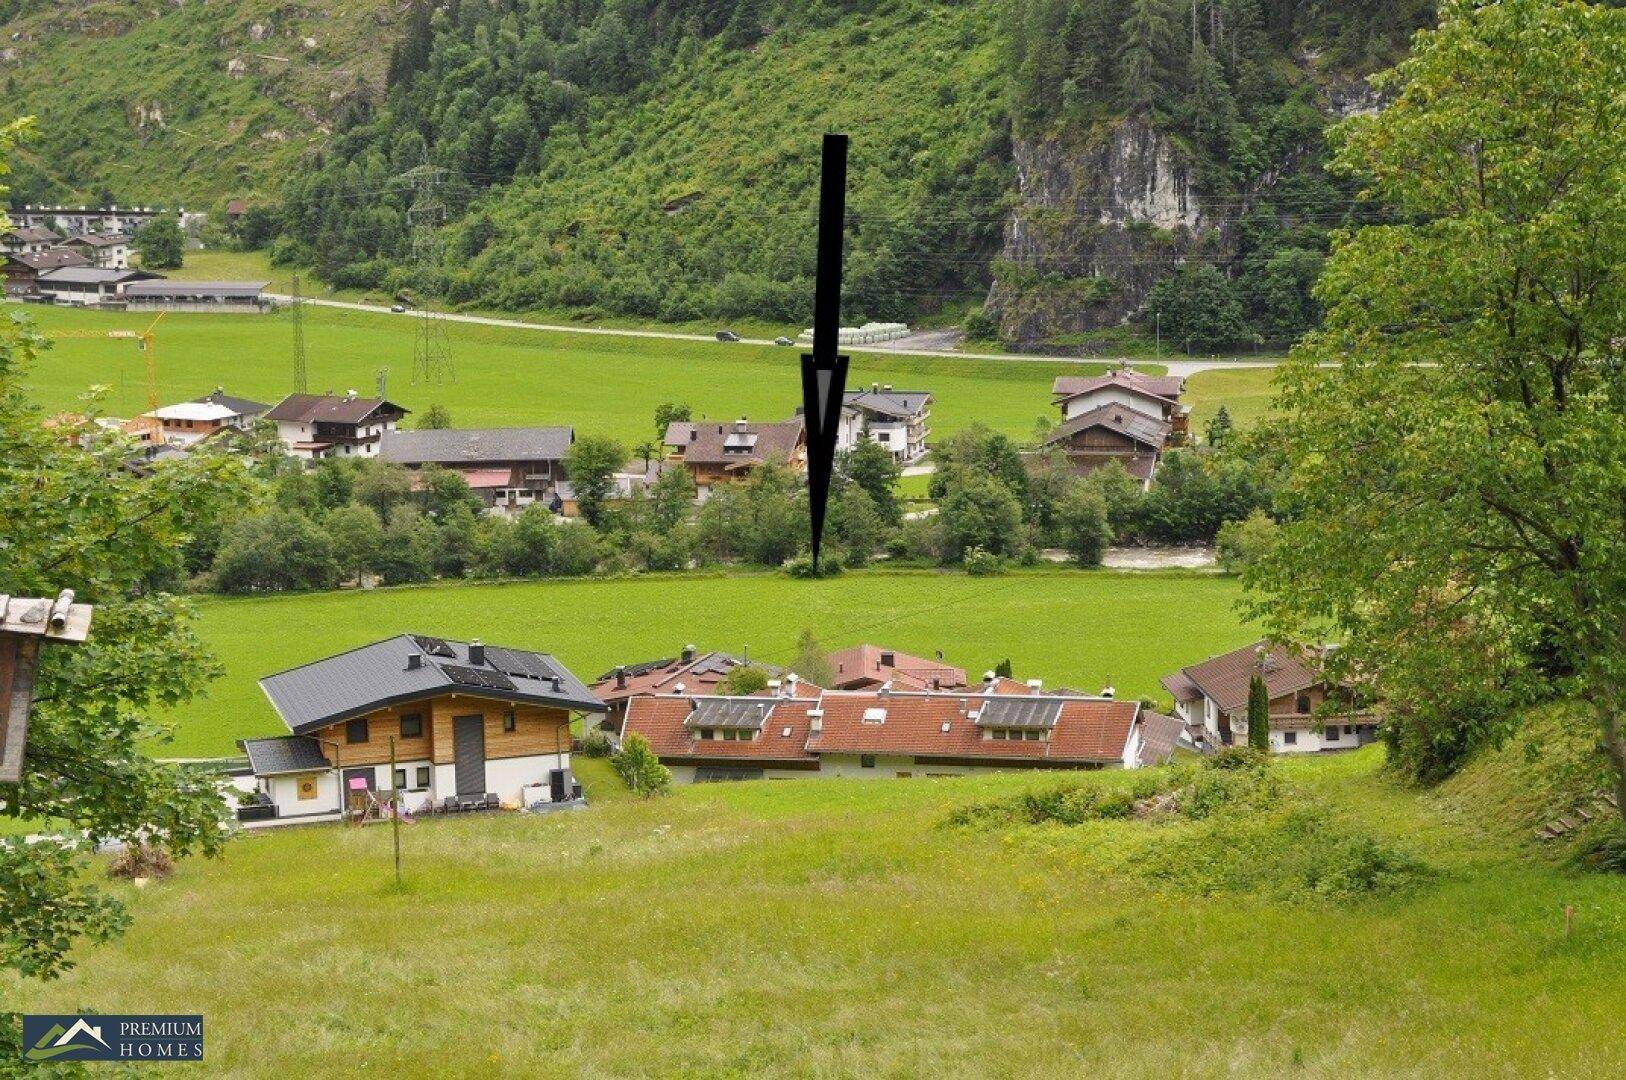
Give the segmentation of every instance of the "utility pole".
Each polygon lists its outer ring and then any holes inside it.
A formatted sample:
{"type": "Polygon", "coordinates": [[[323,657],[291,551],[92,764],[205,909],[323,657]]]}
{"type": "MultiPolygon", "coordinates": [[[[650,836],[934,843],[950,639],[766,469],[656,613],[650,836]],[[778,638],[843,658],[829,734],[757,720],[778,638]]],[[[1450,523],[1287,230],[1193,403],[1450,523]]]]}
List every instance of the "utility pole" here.
{"type": "Polygon", "coordinates": [[[394,856],[394,864],[396,885],[398,889],[402,886],[401,851],[400,836],[400,816],[401,812],[399,788],[397,779],[396,756],[396,739],[393,735],[389,737],[390,755],[391,787],[391,810],[394,856]]]}
{"type": "Polygon", "coordinates": [[[291,319],[293,346],[293,393],[304,394],[308,392],[306,356],[303,321],[303,303],[300,278],[296,273],[291,279],[291,319]]]}
{"type": "Polygon", "coordinates": [[[400,175],[399,179],[411,182],[415,192],[413,202],[407,211],[408,224],[412,235],[412,256],[417,269],[418,287],[419,326],[414,345],[412,382],[436,382],[443,378],[456,381],[443,321],[437,317],[433,301],[433,281],[440,264],[440,227],[446,219],[446,208],[438,193],[446,170],[428,163],[427,154],[424,163],[400,175]]]}

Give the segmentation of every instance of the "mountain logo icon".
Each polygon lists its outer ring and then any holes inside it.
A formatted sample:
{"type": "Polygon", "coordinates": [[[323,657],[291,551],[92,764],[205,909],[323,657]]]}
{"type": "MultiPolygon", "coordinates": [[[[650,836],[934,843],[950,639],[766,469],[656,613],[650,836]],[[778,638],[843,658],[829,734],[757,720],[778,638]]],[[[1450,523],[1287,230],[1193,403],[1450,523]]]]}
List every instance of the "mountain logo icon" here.
{"type": "Polygon", "coordinates": [[[111,1049],[102,1036],[102,1026],[90,1024],[83,1016],[76,1019],[72,1025],[65,1029],[59,1024],[53,1025],[34,1045],[25,1051],[24,1058],[31,1061],[40,1061],[63,1057],[76,1051],[94,1053],[98,1051],[111,1049]]]}

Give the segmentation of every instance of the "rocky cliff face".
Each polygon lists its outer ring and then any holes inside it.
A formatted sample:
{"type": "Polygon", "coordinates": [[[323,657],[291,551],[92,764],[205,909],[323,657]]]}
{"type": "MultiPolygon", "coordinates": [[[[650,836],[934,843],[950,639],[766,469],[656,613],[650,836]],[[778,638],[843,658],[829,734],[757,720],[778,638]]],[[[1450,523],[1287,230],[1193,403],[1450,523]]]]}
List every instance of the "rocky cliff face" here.
{"type": "Polygon", "coordinates": [[[1139,120],[1119,122],[1091,145],[1078,146],[1052,140],[1019,142],[1013,147],[1019,202],[1009,221],[988,304],[999,317],[1003,338],[1016,343],[1040,341],[1116,325],[1140,308],[1150,287],[1189,254],[1223,245],[1222,222],[1211,219],[1195,186],[1191,164],[1170,139],[1139,120]]]}

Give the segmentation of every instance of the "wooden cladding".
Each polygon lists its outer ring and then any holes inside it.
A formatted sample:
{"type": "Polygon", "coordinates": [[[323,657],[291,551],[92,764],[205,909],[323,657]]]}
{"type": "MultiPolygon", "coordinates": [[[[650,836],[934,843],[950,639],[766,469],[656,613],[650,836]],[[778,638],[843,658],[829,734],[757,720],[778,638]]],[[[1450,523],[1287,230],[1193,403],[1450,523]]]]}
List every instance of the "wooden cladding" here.
{"type": "Polygon", "coordinates": [[[330,762],[337,751],[340,767],[387,764],[390,759],[390,737],[395,736],[395,758],[399,763],[426,759],[438,764],[453,764],[453,717],[479,715],[483,720],[487,760],[567,752],[570,746],[569,713],[566,709],[514,703],[459,693],[405,703],[366,714],[369,738],[366,743],[347,743],[345,722],[311,732],[330,762]],[[400,735],[402,717],[421,716],[421,734],[413,738],[400,735]],[[506,719],[512,712],[513,730],[507,730],[506,719]]]}

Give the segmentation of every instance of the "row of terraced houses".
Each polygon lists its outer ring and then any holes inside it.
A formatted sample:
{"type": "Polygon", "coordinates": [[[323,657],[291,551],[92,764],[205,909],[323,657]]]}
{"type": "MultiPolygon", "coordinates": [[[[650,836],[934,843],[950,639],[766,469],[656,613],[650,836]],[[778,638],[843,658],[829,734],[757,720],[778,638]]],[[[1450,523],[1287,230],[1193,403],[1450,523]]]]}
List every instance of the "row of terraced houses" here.
{"type": "Polygon", "coordinates": [[[260,684],[289,731],[284,735],[242,740],[254,788],[243,819],[290,823],[379,811],[381,793],[393,792],[408,813],[579,806],[582,792],[570,769],[575,732],[604,731],[614,742],[641,735],[679,783],[814,777],[944,777],[996,770],[1130,769],[1165,763],[1178,752],[1204,753],[1246,736],[1246,685],[1255,672],[1265,679],[1271,698],[1272,749],[1284,752],[1353,748],[1374,738],[1376,718],[1317,674],[1315,660],[1259,643],[1183,669],[1164,680],[1175,704],[1170,714],[1104,688],[1095,694],[987,673],[975,680],[954,665],[864,643],[831,655],[829,686],[814,686],[793,672],[764,667],[765,687],[756,693],[729,693],[730,675],[749,662],[732,654],[686,647],[675,656],[615,667],[587,686],[553,655],[422,635],[400,635],[268,676],[260,684]]]}

